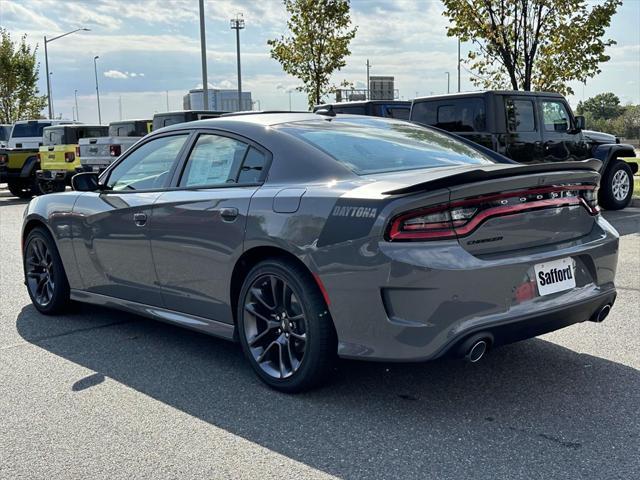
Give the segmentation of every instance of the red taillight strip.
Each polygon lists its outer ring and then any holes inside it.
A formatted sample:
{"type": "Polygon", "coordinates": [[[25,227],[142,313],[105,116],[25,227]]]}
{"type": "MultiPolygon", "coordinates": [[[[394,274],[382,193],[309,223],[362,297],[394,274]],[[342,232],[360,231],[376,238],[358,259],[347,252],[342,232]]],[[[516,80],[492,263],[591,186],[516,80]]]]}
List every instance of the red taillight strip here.
{"type": "Polygon", "coordinates": [[[513,214],[520,213],[524,211],[554,207],[578,205],[582,204],[582,199],[575,197],[569,198],[560,198],[536,201],[525,204],[495,207],[482,211],[470,220],[465,226],[454,229],[458,236],[464,236],[469,234],[483,222],[490,218],[498,216],[505,216],[513,214]]]}
{"type": "Polygon", "coordinates": [[[562,197],[550,199],[543,199],[521,204],[498,206],[481,211],[463,226],[458,226],[460,221],[454,221],[429,224],[434,231],[423,230],[418,232],[421,227],[417,225],[402,228],[403,222],[407,219],[442,211],[450,211],[456,208],[468,205],[476,205],[505,198],[509,198],[562,191],[575,191],[596,190],[594,185],[563,185],[482,196],[457,201],[450,204],[415,210],[396,217],[392,222],[388,232],[389,240],[449,239],[468,235],[482,223],[490,218],[510,215],[532,210],[556,207],[581,205],[585,207],[590,214],[598,214],[598,207],[589,205],[583,197],[562,197]]]}

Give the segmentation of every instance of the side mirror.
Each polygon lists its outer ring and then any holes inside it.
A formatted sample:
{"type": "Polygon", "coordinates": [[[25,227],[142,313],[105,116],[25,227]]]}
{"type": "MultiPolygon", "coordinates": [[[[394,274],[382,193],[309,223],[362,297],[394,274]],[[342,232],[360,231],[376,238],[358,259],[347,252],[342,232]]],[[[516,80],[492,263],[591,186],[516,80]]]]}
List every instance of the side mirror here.
{"type": "Polygon", "coordinates": [[[575,117],[576,129],[577,130],[584,130],[586,127],[586,122],[585,117],[580,115],[575,117]]]}
{"type": "Polygon", "coordinates": [[[85,172],[76,174],[72,178],[71,183],[73,190],[83,192],[96,191],[100,189],[98,181],[98,174],[93,172],[85,172]]]}

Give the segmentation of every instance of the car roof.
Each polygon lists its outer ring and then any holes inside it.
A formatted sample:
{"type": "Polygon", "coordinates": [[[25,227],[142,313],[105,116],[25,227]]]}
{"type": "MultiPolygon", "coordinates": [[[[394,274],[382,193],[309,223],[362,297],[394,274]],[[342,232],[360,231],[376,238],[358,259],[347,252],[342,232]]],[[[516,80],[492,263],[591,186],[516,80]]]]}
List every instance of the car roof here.
{"type": "Polygon", "coordinates": [[[253,114],[244,113],[236,115],[227,115],[219,117],[177,124],[165,127],[156,131],[157,132],[161,131],[165,132],[175,130],[179,130],[203,128],[222,128],[225,126],[231,127],[241,125],[239,124],[262,126],[273,126],[278,124],[302,121],[317,120],[321,120],[325,117],[316,113],[308,112],[285,112],[269,113],[257,112],[253,114]]]}
{"type": "Polygon", "coordinates": [[[93,124],[74,123],[70,124],[60,124],[48,126],[44,128],[44,130],[48,130],[64,128],[69,128],[73,129],[80,128],[94,128],[98,127],[107,128],[109,127],[107,125],[93,124]]]}
{"type": "Polygon", "coordinates": [[[112,125],[116,125],[129,123],[136,122],[150,122],[153,120],[149,119],[130,119],[126,120],[123,120],[113,121],[108,124],[109,126],[112,125]]]}
{"type": "Polygon", "coordinates": [[[409,106],[411,103],[411,101],[403,100],[362,100],[358,101],[332,102],[318,105],[314,106],[314,109],[318,109],[327,106],[332,106],[336,107],[345,106],[358,106],[372,104],[398,105],[405,105],[409,106]]]}
{"type": "Polygon", "coordinates": [[[564,98],[561,94],[553,92],[543,92],[521,91],[499,90],[480,90],[476,91],[453,93],[429,96],[417,97],[412,101],[416,102],[456,98],[475,97],[479,97],[487,94],[517,96],[525,96],[529,97],[531,96],[564,98]]]}

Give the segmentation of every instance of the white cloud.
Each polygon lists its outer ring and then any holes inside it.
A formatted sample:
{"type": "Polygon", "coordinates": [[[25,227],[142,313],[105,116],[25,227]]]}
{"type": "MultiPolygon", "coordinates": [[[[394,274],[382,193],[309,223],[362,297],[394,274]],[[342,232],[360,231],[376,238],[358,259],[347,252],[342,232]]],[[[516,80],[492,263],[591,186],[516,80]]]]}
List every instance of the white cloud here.
{"type": "Polygon", "coordinates": [[[124,79],[140,77],[144,77],[144,73],[128,72],[123,72],[118,70],[112,69],[113,70],[108,70],[103,73],[105,77],[113,79],[124,79]]]}
{"type": "Polygon", "coordinates": [[[126,79],[130,77],[124,72],[123,72],[116,70],[108,70],[103,73],[104,76],[108,78],[117,79],[126,79]]]}

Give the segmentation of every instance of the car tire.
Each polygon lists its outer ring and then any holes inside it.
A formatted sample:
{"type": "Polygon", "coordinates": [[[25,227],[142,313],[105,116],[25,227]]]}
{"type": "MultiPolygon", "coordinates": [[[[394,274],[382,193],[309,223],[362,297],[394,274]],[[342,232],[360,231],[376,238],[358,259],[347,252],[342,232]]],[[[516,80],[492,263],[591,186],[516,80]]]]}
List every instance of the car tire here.
{"type": "Polygon", "coordinates": [[[31,187],[32,186],[25,182],[16,181],[8,183],[8,188],[11,194],[18,198],[25,199],[29,199],[33,197],[33,192],[31,187]]]}
{"type": "Polygon", "coordinates": [[[283,259],[270,259],[257,264],[246,277],[239,296],[237,315],[237,330],[242,348],[253,369],[264,383],[277,390],[289,393],[301,392],[317,386],[327,379],[333,368],[337,350],[337,337],[331,317],[323,297],[311,275],[304,267],[283,259]]]}
{"type": "Polygon", "coordinates": [[[611,210],[617,210],[625,208],[630,202],[632,198],[634,185],[633,178],[633,173],[630,167],[626,162],[619,160],[613,160],[606,170],[601,180],[599,202],[602,207],[611,210]]]}
{"type": "Polygon", "coordinates": [[[41,313],[51,315],[62,312],[70,303],[70,289],[62,261],[54,241],[49,232],[43,227],[37,227],[28,234],[23,250],[23,264],[25,281],[29,295],[35,308],[41,313]]]}

